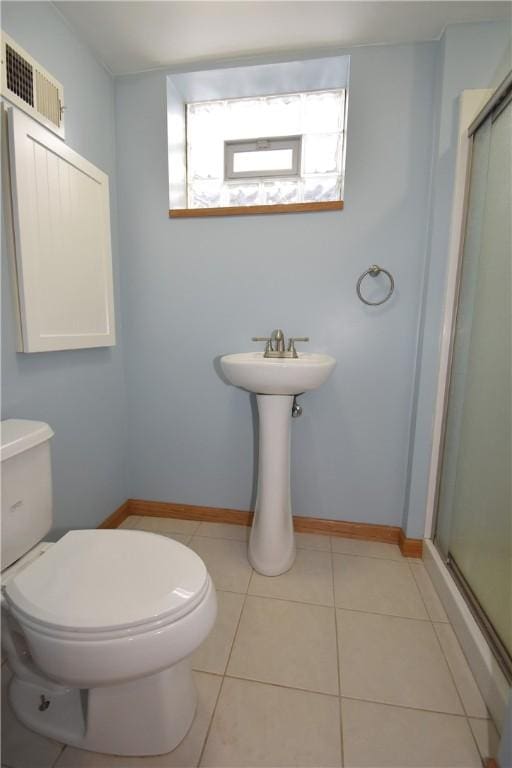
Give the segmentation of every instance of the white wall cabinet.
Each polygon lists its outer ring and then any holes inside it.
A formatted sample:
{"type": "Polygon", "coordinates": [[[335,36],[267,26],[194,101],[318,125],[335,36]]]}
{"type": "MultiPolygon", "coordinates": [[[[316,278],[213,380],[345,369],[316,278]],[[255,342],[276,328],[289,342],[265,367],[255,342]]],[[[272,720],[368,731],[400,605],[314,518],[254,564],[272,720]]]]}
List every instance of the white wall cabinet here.
{"type": "Polygon", "coordinates": [[[21,330],[21,352],[35,352],[115,345],[115,335],[108,176],[82,157],[49,131],[15,108],[10,108],[8,115],[9,153],[17,287],[21,330]]]}

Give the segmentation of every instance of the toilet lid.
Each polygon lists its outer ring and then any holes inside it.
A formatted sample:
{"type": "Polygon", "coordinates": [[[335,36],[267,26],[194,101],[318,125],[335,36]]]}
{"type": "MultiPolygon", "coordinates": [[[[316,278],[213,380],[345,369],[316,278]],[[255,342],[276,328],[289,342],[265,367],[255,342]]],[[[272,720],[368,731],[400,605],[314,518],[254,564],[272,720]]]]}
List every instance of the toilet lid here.
{"type": "Polygon", "coordinates": [[[201,599],[208,586],[209,578],[205,565],[197,554],[177,541],[157,534],[128,530],[83,530],[69,532],[45,553],[12,579],[5,588],[7,599],[16,608],[32,620],[52,627],[80,631],[95,631],[119,629],[162,619],[173,620],[189,612],[201,599]]]}

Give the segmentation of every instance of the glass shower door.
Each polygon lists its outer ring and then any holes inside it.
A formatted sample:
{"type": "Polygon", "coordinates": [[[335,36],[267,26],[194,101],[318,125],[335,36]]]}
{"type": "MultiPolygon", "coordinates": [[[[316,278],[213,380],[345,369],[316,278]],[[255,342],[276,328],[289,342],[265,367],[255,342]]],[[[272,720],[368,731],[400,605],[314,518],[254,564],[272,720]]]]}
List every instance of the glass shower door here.
{"type": "Polygon", "coordinates": [[[448,562],[474,610],[493,640],[498,657],[509,674],[512,670],[512,554],[511,345],[512,340],[511,283],[512,244],[511,239],[512,204],[511,186],[512,166],[512,103],[509,99],[480,126],[474,136],[468,207],[461,271],[457,316],[455,324],[443,453],[438,494],[436,544],[448,562]]]}

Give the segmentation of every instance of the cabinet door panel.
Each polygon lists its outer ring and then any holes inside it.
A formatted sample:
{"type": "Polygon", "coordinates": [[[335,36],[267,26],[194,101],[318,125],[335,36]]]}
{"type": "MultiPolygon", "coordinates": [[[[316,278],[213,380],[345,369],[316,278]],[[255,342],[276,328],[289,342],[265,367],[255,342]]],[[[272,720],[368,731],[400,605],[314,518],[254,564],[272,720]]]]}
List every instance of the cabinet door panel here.
{"type": "Polygon", "coordinates": [[[44,128],[13,107],[9,113],[9,144],[16,265],[23,351],[34,352],[115,345],[115,337],[108,177],[44,128]]]}

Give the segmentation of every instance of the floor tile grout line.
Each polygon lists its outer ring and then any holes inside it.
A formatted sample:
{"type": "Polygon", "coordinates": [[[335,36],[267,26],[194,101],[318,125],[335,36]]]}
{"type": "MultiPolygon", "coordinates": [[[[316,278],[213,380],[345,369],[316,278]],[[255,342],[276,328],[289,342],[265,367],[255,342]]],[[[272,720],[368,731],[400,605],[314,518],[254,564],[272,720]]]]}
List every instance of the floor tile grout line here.
{"type": "MultiPolygon", "coordinates": [[[[438,646],[441,652],[442,657],[448,670],[449,675],[453,685],[463,713],[467,720],[468,717],[465,705],[454,675],[452,672],[448,659],[441,642],[437,631],[436,630],[435,623],[432,618],[422,591],[419,586],[414,575],[413,566],[407,560],[409,569],[418,589],[422,601],[426,611],[438,646]]],[[[469,722],[467,724],[471,731],[469,722]]],[[[474,735],[473,740],[475,741],[474,735]]]]}
{"type": "Polygon", "coordinates": [[[476,716],[472,715],[467,712],[463,702],[463,706],[468,718],[487,720],[491,720],[494,726],[497,727],[495,722],[488,708],[487,704],[473,673],[468,659],[453,627],[451,622],[436,621],[432,620],[434,631],[440,643],[441,647],[449,668],[452,670],[448,661],[448,657],[443,648],[438,631],[438,625],[444,626],[449,625],[455,637],[456,642],[467,665],[471,676],[486,708],[487,713],[487,717],[476,716]]]}
{"type": "Polygon", "coordinates": [[[477,750],[477,751],[481,758],[483,764],[485,759],[492,758],[496,759],[498,755],[493,755],[491,754],[487,755],[483,755],[481,751],[475,734],[471,725],[470,719],[480,719],[486,722],[490,721],[498,734],[499,738],[501,736],[492,718],[482,719],[484,718],[473,718],[469,716],[466,716],[467,723],[477,750]]]}
{"type": "Polygon", "coordinates": [[[55,760],[52,764],[52,768],[56,768],[57,764],[62,756],[68,745],[66,744],[62,744],[61,749],[55,760]]]}
{"type": "MultiPolygon", "coordinates": [[[[468,715],[462,694],[459,690],[459,686],[457,685],[457,681],[453,672],[442,644],[441,639],[437,633],[435,622],[431,620],[432,630],[434,634],[441,652],[441,654],[448,669],[448,673],[455,689],[463,711],[467,720],[468,715]]],[[[470,731],[471,727],[468,720],[468,727],[470,731]]],[[[451,624],[450,625],[453,633],[453,628],[451,624]]],[[[478,754],[480,754],[480,750],[478,750],[478,754]]],[[[473,674],[470,668],[471,675],[473,674]]],[[[478,690],[480,690],[477,685],[478,690]]]]}
{"type": "Polygon", "coordinates": [[[415,589],[419,597],[424,609],[426,617],[426,620],[432,623],[432,619],[429,608],[419,584],[414,574],[413,568],[407,558],[403,558],[405,559],[407,568],[411,578],[415,589]]]}
{"type": "MultiPolygon", "coordinates": [[[[333,605],[325,603],[307,601],[284,597],[280,597],[273,595],[263,594],[254,592],[248,593],[250,596],[259,597],[268,599],[294,603],[300,605],[308,605],[347,611],[355,613],[363,613],[378,616],[387,616],[391,618],[403,619],[410,621],[421,621],[427,623],[433,623],[429,617],[420,617],[406,616],[399,614],[386,613],[361,609],[351,608],[335,604],[333,605]]],[[[245,592],[239,592],[224,588],[218,588],[218,591],[241,595],[246,594],[245,592]]],[[[444,624],[447,622],[436,622],[444,624]]]]}
{"type": "MultiPolygon", "coordinates": [[[[444,649],[435,626],[435,622],[432,622],[433,630],[449,671],[449,673],[460,701],[474,744],[475,743],[478,754],[482,757],[488,757],[481,755],[479,746],[470,723],[470,716],[468,712],[462,695],[457,684],[455,676],[449,663],[447,655],[444,649]]],[[[494,723],[490,715],[487,719],[494,723]]],[[[469,669],[474,681],[474,677],[470,667],[469,669]]],[[[477,684],[477,688],[481,696],[480,690],[477,684]]],[[[454,630],[450,623],[452,631],[454,630]]],[[[457,642],[458,644],[458,639],[456,637],[457,642]]]]}
{"type": "Polygon", "coordinates": [[[226,674],[241,621],[246,602],[248,597],[248,592],[254,571],[251,567],[251,572],[241,609],[238,619],[230,649],[224,670],[216,701],[210,718],[200,754],[198,759],[197,766],[200,766],[211,730],[211,729],[226,677],[226,674]]]}
{"type": "Polygon", "coordinates": [[[451,623],[445,609],[440,597],[423,563],[423,560],[415,560],[411,562],[411,560],[407,559],[408,564],[426,608],[429,618],[432,623],[451,624],[451,623]],[[415,574],[415,569],[421,566],[424,569],[426,577],[430,583],[434,592],[437,597],[445,615],[445,618],[433,618],[430,611],[426,600],[423,595],[421,587],[415,574]]]}
{"type": "Polygon", "coordinates": [[[433,621],[426,601],[415,576],[412,565],[407,561],[407,565],[409,569],[411,576],[419,594],[427,616],[430,623],[433,623],[433,621]]]}
{"type": "Polygon", "coordinates": [[[198,667],[191,666],[192,671],[195,673],[214,676],[215,677],[222,678],[224,677],[224,673],[218,672],[214,672],[210,670],[206,670],[198,667]]]}
{"type": "Polygon", "coordinates": [[[248,544],[248,536],[243,538],[232,537],[222,536],[215,536],[196,532],[192,533],[192,537],[198,538],[218,540],[227,541],[236,541],[248,544]]]}
{"type": "Polygon", "coordinates": [[[493,755],[483,755],[480,751],[480,747],[477,740],[470,723],[468,715],[466,715],[466,722],[474,744],[476,748],[477,753],[482,761],[482,765],[486,757],[493,757],[493,755]]]}
{"type": "Polygon", "coordinates": [[[192,520],[189,518],[176,518],[156,516],[150,516],[146,515],[140,516],[134,515],[130,515],[119,524],[115,527],[122,530],[129,517],[133,517],[137,519],[133,526],[134,529],[139,529],[138,527],[145,524],[145,521],[151,520],[149,521],[183,522],[196,525],[193,532],[195,533],[200,525],[201,521],[192,520]]]}
{"type": "Polygon", "coordinates": [[[226,675],[231,658],[233,650],[237,637],[245,607],[249,596],[249,592],[250,584],[252,580],[254,572],[254,569],[252,569],[247,588],[247,591],[245,592],[243,601],[239,617],[236,626],[225,667],[224,675],[226,675]]]}
{"type": "Polygon", "coordinates": [[[237,675],[225,673],[224,678],[235,680],[294,691],[321,696],[326,696],[332,699],[347,700],[379,705],[417,712],[436,714],[444,716],[454,717],[465,720],[469,720],[465,713],[436,709],[430,709],[423,707],[417,707],[386,701],[346,695],[339,695],[316,690],[309,689],[272,682],[265,680],[260,680],[252,678],[248,678],[237,675]]]}
{"type": "Polygon", "coordinates": [[[498,730],[490,713],[489,713],[487,717],[484,717],[472,715],[467,715],[468,719],[474,720],[478,720],[484,722],[491,722],[497,730],[498,730]]]}
{"type": "Polygon", "coordinates": [[[320,696],[325,696],[331,699],[339,700],[340,698],[339,694],[328,693],[328,692],[287,685],[266,680],[261,680],[253,678],[249,678],[234,674],[226,673],[224,678],[245,682],[293,691],[320,696]]]}
{"type": "MultiPolygon", "coordinates": [[[[220,541],[238,542],[248,545],[248,536],[244,538],[227,537],[207,535],[196,533],[192,534],[192,538],[197,538],[220,541]]],[[[313,551],[328,554],[330,551],[330,549],[321,549],[317,547],[297,546],[296,548],[299,550],[313,551]]]]}
{"type": "Polygon", "coordinates": [[[436,709],[428,709],[424,707],[418,707],[408,706],[404,704],[393,703],[388,701],[376,700],[353,696],[343,695],[340,698],[345,700],[354,701],[401,709],[418,712],[442,715],[445,716],[454,717],[465,720],[469,719],[465,713],[466,712],[459,713],[436,709]]]}
{"type": "MultiPolygon", "coordinates": [[[[400,558],[372,554],[359,552],[347,552],[339,551],[331,549],[332,554],[341,556],[346,557],[353,557],[364,558],[372,560],[376,560],[390,562],[398,564],[403,564],[406,559],[401,554],[400,558]]],[[[382,541],[377,543],[383,543],[382,541]]]]}
{"type": "Polygon", "coordinates": [[[301,605],[307,605],[316,606],[338,610],[348,611],[354,613],[361,613],[378,616],[383,616],[398,619],[403,619],[409,621],[420,621],[426,623],[432,623],[429,618],[421,617],[406,616],[398,614],[386,613],[362,609],[350,608],[336,604],[332,605],[324,603],[316,603],[308,601],[301,601],[288,598],[267,595],[256,593],[251,593],[251,596],[263,597],[269,599],[295,603],[301,605]]]}
{"type": "Polygon", "coordinates": [[[471,729],[471,724],[468,717],[466,715],[466,721],[474,744],[475,744],[477,752],[482,762],[482,765],[484,765],[484,759],[491,757],[495,757],[490,755],[482,755],[481,751],[474,732],[472,728],[471,729]]]}
{"type": "Polygon", "coordinates": [[[348,611],[351,613],[365,613],[371,616],[386,616],[391,619],[402,619],[405,621],[420,621],[424,624],[432,624],[429,618],[425,618],[422,616],[404,616],[398,613],[380,613],[377,611],[372,611],[364,610],[361,608],[347,608],[343,605],[335,605],[336,611],[348,611]]]}
{"type": "Polygon", "coordinates": [[[198,768],[201,764],[206,746],[211,730],[212,725],[221,695],[225,680],[225,676],[223,674],[221,681],[215,702],[209,721],[204,738],[203,742],[198,759],[196,763],[196,768],[198,768]]]}
{"type": "MultiPolygon", "coordinates": [[[[306,551],[312,551],[327,554],[329,553],[349,557],[360,557],[375,560],[383,560],[388,562],[403,563],[408,559],[402,556],[400,558],[369,554],[370,553],[340,552],[330,549],[321,549],[317,547],[297,546],[297,550],[306,551]]],[[[238,542],[248,544],[248,538],[242,538],[226,537],[206,535],[195,532],[191,536],[192,539],[196,538],[220,541],[225,541],[238,542]]],[[[391,543],[390,546],[396,546],[391,543]]],[[[386,542],[377,542],[380,543],[388,543],[386,542]]],[[[159,531],[152,531],[157,533],[159,531]]]]}
{"type": "Polygon", "coordinates": [[[336,607],[336,594],[334,572],[334,567],[332,547],[332,541],[331,544],[331,569],[333,596],[334,605],[333,608],[334,623],[335,629],[336,653],[336,660],[338,684],[339,704],[339,730],[340,748],[341,764],[343,767],[345,762],[344,755],[343,723],[342,716],[342,708],[341,695],[342,691],[341,686],[340,644],[340,640],[338,630],[338,625],[336,607]]]}
{"type": "Polygon", "coordinates": [[[408,567],[414,582],[419,593],[424,606],[426,612],[430,622],[433,623],[433,620],[426,600],[423,594],[422,590],[414,572],[414,568],[412,564],[406,559],[408,567]]]}

